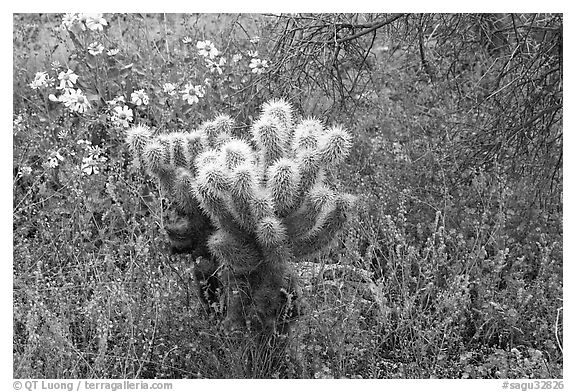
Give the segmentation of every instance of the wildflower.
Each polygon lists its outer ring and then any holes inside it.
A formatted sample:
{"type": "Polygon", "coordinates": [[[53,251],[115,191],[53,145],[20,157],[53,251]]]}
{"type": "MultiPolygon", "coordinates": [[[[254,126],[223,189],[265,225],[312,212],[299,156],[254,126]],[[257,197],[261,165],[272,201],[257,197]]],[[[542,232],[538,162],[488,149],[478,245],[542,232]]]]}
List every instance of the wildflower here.
{"type": "Polygon", "coordinates": [[[47,161],[42,164],[43,167],[48,168],[54,168],[58,166],[58,160],[53,157],[49,157],[47,161]]]}
{"type": "Polygon", "coordinates": [[[163,92],[171,96],[175,94],[176,92],[176,86],[172,83],[165,83],[163,86],[163,92]]]}
{"type": "Polygon", "coordinates": [[[127,102],[125,100],[125,97],[122,95],[118,95],[120,96],[117,96],[111,100],[110,101],[106,101],[107,104],[111,106],[114,106],[121,102],[123,103],[127,102]]]}
{"type": "Polygon", "coordinates": [[[85,174],[89,175],[94,174],[98,174],[100,171],[98,167],[98,162],[94,160],[92,156],[88,156],[83,158],[82,161],[81,169],[85,174]]]}
{"type": "Polygon", "coordinates": [[[91,146],[87,147],[88,155],[82,159],[81,169],[85,174],[89,175],[94,174],[98,174],[100,171],[98,165],[107,161],[107,158],[101,155],[104,151],[98,146],[89,147],[91,146]]]}
{"type": "Polygon", "coordinates": [[[114,56],[119,53],[119,49],[115,48],[111,49],[110,48],[107,52],[107,55],[112,57],[113,56],[114,56]]]}
{"type": "Polygon", "coordinates": [[[24,167],[20,167],[18,174],[21,177],[27,176],[31,174],[32,172],[32,168],[28,166],[22,166],[24,167]]]}
{"type": "Polygon", "coordinates": [[[91,30],[94,31],[103,31],[104,26],[108,25],[107,21],[103,18],[103,14],[99,13],[101,14],[84,14],[82,15],[85,21],[86,26],[91,30]]]}
{"type": "Polygon", "coordinates": [[[233,54],[232,61],[235,63],[239,61],[243,58],[242,54],[235,54],[234,56],[233,54]]]}
{"type": "Polygon", "coordinates": [[[56,89],[72,88],[76,82],[78,78],[78,74],[77,76],[72,70],[69,69],[65,72],[60,72],[58,76],[59,81],[60,79],[60,85],[56,89]]]}
{"type": "Polygon", "coordinates": [[[112,118],[113,122],[126,128],[129,126],[129,121],[130,123],[133,119],[133,111],[125,105],[122,107],[123,106],[118,106],[114,108],[114,112],[112,118]]]}
{"type": "Polygon", "coordinates": [[[64,94],[61,95],[59,100],[64,103],[64,105],[74,112],[83,113],[90,108],[90,104],[86,96],[82,93],[80,89],[75,90],[73,89],[66,89],[64,94]]]}
{"type": "Polygon", "coordinates": [[[221,57],[218,63],[209,59],[206,59],[206,63],[211,73],[216,72],[220,74],[223,74],[222,67],[226,62],[226,58],[221,57]]]}
{"type": "Polygon", "coordinates": [[[149,99],[147,95],[144,91],[143,89],[139,90],[138,90],[131,93],[131,102],[136,105],[139,106],[144,105],[148,105],[149,101],[149,99]]]}
{"type": "Polygon", "coordinates": [[[56,60],[51,63],[51,69],[55,70],[56,72],[61,66],[61,65],[59,61],[56,60]]]}
{"type": "Polygon", "coordinates": [[[248,51],[248,56],[254,58],[258,57],[258,51],[248,51]]]}
{"type": "MultiPolygon", "coordinates": [[[[77,13],[66,13],[63,17],[61,23],[62,30],[63,29],[70,30],[73,30],[77,28],[80,23],[80,15],[77,13]]],[[[84,29],[84,25],[80,28],[84,29]]]]}
{"type": "Polygon", "coordinates": [[[260,41],[260,37],[256,36],[255,36],[250,39],[250,43],[255,44],[256,44],[260,41]]]}
{"type": "Polygon", "coordinates": [[[184,44],[188,44],[192,42],[193,41],[191,37],[187,36],[183,38],[182,41],[184,44]]]}
{"type": "Polygon", "coordinates": [[[47,161],[42,164],[45,168],[54,168],[58,166],[60,161],[63,161],[64,159],[59,153],[58,151],[52,153],[51,154],[47,161]]]}
{"type": "Polygon", "coordinates": [[[207,40],[205,41],[198,41],[197,44],[198,54],[204,57],[209,57],[210,59],[214,59],[217,55],[218,57],[219,52],[211,41],[207,40]]]}
{"type": "Polygon", "coordinates": [[[194,104],[199,102],[199,98],[202,98],[205,94],[205,89],[202,85],[198,85],[194,86],[190,83],[187,83],[184,89],[181,93],[183,93],[182,98],[184,100],[190,105],[194,104]]]}
{"type": "Polygon", "coordinates": [[[102,53],[104,49],[104,46],[101,44],[97,42],[92,42],[88,47],[88,51],[91,55],[95,56],[102,53]]]}
{"type": "Polygon", "coordinates": [[[37,89],[43,87],[48,87],[51,80],[46,72],[37,72],[33,81],[29,84],[32,89],[37,89]]]}
{"type": "Polygon", "coordinates": [[[252,68],[252,73],[260,74],[263,73],[268,66],[267,60],[263,60],[256,58],[252,58],[249,67],[252,68]]]}

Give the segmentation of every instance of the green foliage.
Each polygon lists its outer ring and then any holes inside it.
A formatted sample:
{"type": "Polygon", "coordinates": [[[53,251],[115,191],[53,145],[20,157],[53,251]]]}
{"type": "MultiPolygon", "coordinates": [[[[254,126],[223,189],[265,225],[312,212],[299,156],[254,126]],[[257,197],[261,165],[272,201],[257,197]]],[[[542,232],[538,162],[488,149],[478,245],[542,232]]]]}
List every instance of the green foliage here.
{"type": "Polygon", "coordinates": [[[562,87],[562,16],[546,14],[406,14],[236,15],[104,14],[105,26],[97,15],[14,14],[13,30],[13,372],[15,378],[197,378],[257,377],[372,378],[559,378],[563,376],[562,87]],[[304,307],[288,341],[277,335],[258,339],[241,331],[225,334],[217,322],[224,317],[248,330],[257,330],[261,319],[290,325],[294,301],[304,307]],[[334,241],[351,205],[346,193],[358,195],[358,211],[334,241]],[[350,137],[314,118],[299,118],[295,113],[311,114],[352,131],[350,137]],[[292,358],[275,361],[263,347],[276,347],[292,358]],[[208,310],[202,301],[222,294],[227,301],[208,310]],[[217,294],[209,287],[215,277],[229,291],[217,294]],[[294,110],[290,115],[286,103],[269,99],[286,96],[294,110]],[[339,163],[337,175],[326,163],[339,163]],[[268,114],[253,119],[261,106],[268,114]],[[329,242],[325,251],[308,255],[329,242]],[[126,128],[133,131],[126,147],[126,128]]]}

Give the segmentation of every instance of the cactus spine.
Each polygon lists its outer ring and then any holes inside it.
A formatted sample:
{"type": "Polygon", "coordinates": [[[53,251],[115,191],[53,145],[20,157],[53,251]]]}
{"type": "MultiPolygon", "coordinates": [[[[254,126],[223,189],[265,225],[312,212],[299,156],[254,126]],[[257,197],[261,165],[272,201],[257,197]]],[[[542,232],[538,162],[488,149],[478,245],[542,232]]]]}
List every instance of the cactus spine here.
{"type": "Polygon", "coordinates": [[[351,147],[351,137],[342,127],[326,128],[319,120],[308,118],[296,123],[290,104],[283,100],[273,100],[263,105],[261,116],[251,127],[254,149],[249,141],[235,138],[233,134],[234,122],[230,117],[221,114],[215,120],[202,124],[197,131],[154,136],[146,127],[134,127],[128,133],[127,141],[134,158],[152,175],[156,177],[182,213],[192,221],[200,214],[208,217],[213,227],[206,237],[206,245],[217,262],[226,295],[227,314],[224,324],[229,328],[247,328],[259,331],[286,331],[291,321],[300,314],[301,295],[295,274],[289,262],[316,254],[329,246],[347,221],[354,204],[354,196],[337,192],[324,183],[324,171],[333,168],[345,159],[351,147]]]}

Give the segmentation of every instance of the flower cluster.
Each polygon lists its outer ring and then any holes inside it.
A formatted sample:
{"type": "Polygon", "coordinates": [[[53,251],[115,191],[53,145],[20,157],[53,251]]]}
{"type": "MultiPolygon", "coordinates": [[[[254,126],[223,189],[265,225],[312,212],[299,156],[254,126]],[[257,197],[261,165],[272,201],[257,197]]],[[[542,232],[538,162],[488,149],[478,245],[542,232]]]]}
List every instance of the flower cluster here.
{"type": "Polygon", "coordinates": [[[218,62],[210,60],[211,59],[206,59],[206,64],[211,73],[217,72],[221,75],[223,72],[222,68],[226,63],[226,59],[222,57],[221,57],[218,62]]]}
{"type": "Polygon", "coordinates": [[[58,167],[59,163],[59,162],[64,161],[64,159],[61,154],[57,151],[53,151],[55,152],[50,153],[48,158],[42,165],[45,169],[49,169],[58,167]]]}
{"type": "Polygon", "coordinates": [[[49,87],[52,82],[52,80],[46,72],[37,72],[35,75],[34,80],[28,85],[33,89],[38,89],[44,87],[49,87]]]}
{"type": "MultiPolygon", "coordinates": [[[[58,97],[54,94],[49,94],[48,99],[53,102],[58,102],[63,104],[73,112],[82,113],[86,112],[91,106],[89,100],[80,89],[75,87],[79,77],[70,69],[66,69],[68,70],[59,72],[58,77],[59,83],[56,89],[62,92],[58,97]]],[[[38,72],[30,85],[31,88],[36,89],[40,87],[50,87],[52,79],[49,78],[47,72],[38,72]]],[[[54,69],[57,73],[58,68],[54,69]]]]}
{"type": "Polygon", "coordinates": [[[249,65],[250,69],[251,67],[252,73],[260,74],[264,72],[267,67],[268,69],[268,64],[267,60],[262,60],[258,58],[252,58],[250,63],[249,65]]]}
{"type": "Polygon", "coordinates": [[[82,172],[87,175],[98,174],[100,171],[99,165],[107,161],[106,157],[102,155],[103,153],[102,149],[98,146],[88,146],[87,149],[88,155],[83,158],[81,168],[82,172]]]}
{"type": "Polygon", "coordinates": [[[103,18],[103,14],[99,13],[89,14],[91,13],[68,13],[63,16],[61,23],[61,29],[64,30],[75,32],[90,30],[93,31],[104,31],[104,26],[108,26],[107,19],[103,18]]]}
{"type": "Polygon", "coordinates": [[[163,91],[167,94],[171,96],[176,94],[176,86],[172,83],[165,83],[163,86],[163,91]]]}
{"type": "Polygon", "coordinates": [[[97,42],[92,42],[88,47],[88,51],[91,55],[95,56],[101,54],[104,50],[105,49],[103,45],[97,42]]]}

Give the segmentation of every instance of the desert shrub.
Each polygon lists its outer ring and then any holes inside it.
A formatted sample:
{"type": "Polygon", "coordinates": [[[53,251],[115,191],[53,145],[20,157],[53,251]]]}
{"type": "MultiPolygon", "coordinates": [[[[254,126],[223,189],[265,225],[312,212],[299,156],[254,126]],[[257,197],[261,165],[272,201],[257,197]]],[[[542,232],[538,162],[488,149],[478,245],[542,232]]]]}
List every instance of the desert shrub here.
{"type": "Polygon", "coordinates": [[[14,377],[24,378],[146,378],[245,377],[258,371],[267,377],[386,378],[430,377],[459,378],[562,378],[562,273],[562,17],[548,14],[477,15],[419,14],[321,15],[15,14],[13,37],[13,278],[14,377]],[[131,169],[132,159],[125,145],[125,130],[138,123],[164,134],[192,130],[221,113],[232,115],[234,138],[247,134],[263,102],[281,95],[300,112],[340,123],[353,134],[350,154],[336,173],[326,172],[337,191],[359,195],[358,212],[331,250],[296,265],[306,305],[292,336],[302,369],[246,368],[244,360],[259,348],[242,335],[225,334],[218,328],[217,315],[205,308],[195,287],[195,265],[187,255],[170,254],[173,205],[151,177],[131,169]],[[335,33],[340,43],[327,42],[335,33]]]}

